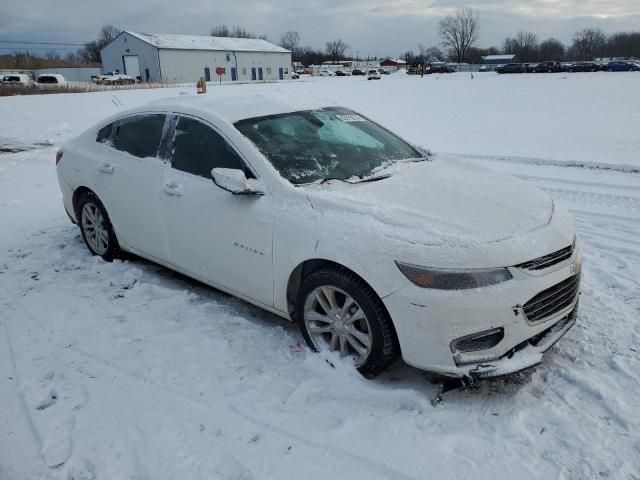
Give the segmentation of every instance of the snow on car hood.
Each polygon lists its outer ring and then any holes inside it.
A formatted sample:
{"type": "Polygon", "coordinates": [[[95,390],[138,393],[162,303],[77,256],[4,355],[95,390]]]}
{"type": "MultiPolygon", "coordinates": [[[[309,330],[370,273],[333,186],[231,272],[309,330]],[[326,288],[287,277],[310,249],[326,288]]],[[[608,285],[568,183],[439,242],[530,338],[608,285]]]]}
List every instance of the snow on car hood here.
{"type": "Polygon", "coordinates": [[[549,223],[554,207],[552,199],[544,192],[518,179],[464,163],[451,157],[429,161],[393,165],[379,174],[391,173],[390,177],[382,180],[351,185],[340,181],[333,181],[320,185],[309,186],[306,190],[311,203],[319,214],[328,216],[341,213],[365,216],[364,225],[395,239],[426,245],[465,245],[496,242],[543,227],[549,223]]]}

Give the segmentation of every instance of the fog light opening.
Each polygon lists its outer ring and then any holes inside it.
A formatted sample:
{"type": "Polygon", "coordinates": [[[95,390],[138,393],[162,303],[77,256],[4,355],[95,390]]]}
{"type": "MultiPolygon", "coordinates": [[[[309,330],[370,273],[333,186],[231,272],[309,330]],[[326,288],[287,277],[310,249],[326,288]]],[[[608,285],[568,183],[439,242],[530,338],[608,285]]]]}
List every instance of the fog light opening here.
{"type": "Polygon", "coordinates": [[[464,353],[480,351],[492,348],[499,344],[504,339],[504,330],[502,327],[496,328],[458,338],[451,342],[450,346],[452,353],[464,353]]]}

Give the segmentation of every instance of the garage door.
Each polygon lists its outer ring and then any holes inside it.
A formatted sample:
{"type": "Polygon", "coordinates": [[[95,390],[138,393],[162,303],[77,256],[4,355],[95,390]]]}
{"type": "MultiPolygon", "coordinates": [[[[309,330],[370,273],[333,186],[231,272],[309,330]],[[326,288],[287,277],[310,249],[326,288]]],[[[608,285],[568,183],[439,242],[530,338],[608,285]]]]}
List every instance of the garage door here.
{"type": "Polygon", "coordinates": [[[135,78],[136,77],[140,76],[139,57],[137,56],[130,55],[123,57],[124,61],[124,68],[125,72],[124,73],[135,78]]]}

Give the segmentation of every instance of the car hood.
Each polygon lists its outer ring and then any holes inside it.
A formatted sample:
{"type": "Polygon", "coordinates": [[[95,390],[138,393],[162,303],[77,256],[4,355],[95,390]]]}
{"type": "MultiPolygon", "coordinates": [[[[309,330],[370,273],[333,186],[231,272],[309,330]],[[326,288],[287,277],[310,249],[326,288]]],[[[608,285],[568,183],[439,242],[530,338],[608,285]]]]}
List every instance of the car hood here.
{"type": "Polygon", "coordinates": [[[361,228],[399,240],[417,244],[436,246],[442,245],[463,246],[497,242],[541,228],[550,222],[555,207],[549,195],[521,180],[462,162],[451,157],[439,157],[435,160],[392,165],[379,174],[391,173],[390,177],[377,181],[352,184],[336,181],[306,187],[309,201],[325,223],[332,224],[332,216],[349,215],[349,225],[358,217],[361,228]]]}

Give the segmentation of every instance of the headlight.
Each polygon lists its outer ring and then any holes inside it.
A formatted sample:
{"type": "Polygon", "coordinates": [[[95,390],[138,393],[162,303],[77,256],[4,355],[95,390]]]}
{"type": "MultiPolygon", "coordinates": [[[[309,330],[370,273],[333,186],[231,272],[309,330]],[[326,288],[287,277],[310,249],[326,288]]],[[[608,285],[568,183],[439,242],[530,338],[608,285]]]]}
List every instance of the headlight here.
{"type": "Polygon", "coordinates": [[[449,290],[468,289],[481,287],[500,283],[508,280],[513,277],[507,268],[489,269],[478,269],[462,271],[443,269],[428,268],[404,263],[396,261],[396,265],[409,280],[416,285],[425,288],[449,290]]]}

